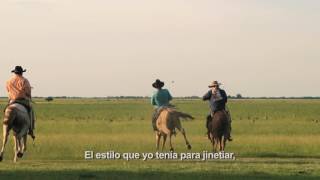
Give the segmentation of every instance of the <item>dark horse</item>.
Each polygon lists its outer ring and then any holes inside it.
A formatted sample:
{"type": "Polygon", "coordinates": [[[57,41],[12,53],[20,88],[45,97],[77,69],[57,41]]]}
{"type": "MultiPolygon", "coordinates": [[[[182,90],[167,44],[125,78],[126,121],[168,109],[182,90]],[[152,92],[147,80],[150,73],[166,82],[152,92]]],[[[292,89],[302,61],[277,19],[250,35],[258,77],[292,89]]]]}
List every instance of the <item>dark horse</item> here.
{"type": "Polygon", "coordinates": [[[209,138],[213,146],[213,151],[217,152],[218,150],[218,146],[219,144],[219,149],[220,151],[224,151],[227,139],[227,128],[228,118],[226,113],[223,109],[222,111],[218,111],[214,113],[212,117],[212,121],[208,124],[209,138]]]}

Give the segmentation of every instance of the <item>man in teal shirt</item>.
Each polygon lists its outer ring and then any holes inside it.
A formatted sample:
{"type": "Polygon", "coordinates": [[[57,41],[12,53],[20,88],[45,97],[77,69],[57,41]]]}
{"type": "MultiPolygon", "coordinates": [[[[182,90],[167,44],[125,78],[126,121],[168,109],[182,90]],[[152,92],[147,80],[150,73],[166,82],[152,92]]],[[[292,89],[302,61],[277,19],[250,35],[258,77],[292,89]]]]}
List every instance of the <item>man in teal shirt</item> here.
{"type": "Polygon", "coordinates": [[[155,132],[157,129],[156,125],[156,121],[160,114],[160,113],[164,106],[165,107],[171,106],[170,103],[170,102],[172,99],[172,97],[170,93],[167,89],[162,89],[163,85],[164,87],[164,82],[163,82],[158,79],[152,84],[153,87],[157,89],[157,91],[155,91],[151,99],[151,103],[154,107],[155,105],[155,110],[153,114],[152,121],[152,125],[155,132]]]}

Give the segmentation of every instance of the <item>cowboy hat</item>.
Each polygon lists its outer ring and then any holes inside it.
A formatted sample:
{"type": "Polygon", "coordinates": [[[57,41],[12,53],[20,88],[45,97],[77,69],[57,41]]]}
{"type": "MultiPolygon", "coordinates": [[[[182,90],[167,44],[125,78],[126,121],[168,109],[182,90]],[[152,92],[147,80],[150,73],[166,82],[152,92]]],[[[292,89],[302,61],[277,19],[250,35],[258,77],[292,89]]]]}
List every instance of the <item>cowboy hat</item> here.
{"type": "Polygon", "coordinates": [[[25,70],[27,69],[24,69],[20,66],[16,66],[14,70],[10,71],[13,73],[20,74],[27,71],[25,70]]]}
{"type": "Polygon", "coordinates": [[[162,88],[164,86],[164,82],[163,82],[158,79],[151,85],[155,88],[162,88]]]}
{"type": "Polygon", "coordinates": [[[214,81],[207,87],[212,88],[213,87],[223,85],[217,81],[214,81]]]}

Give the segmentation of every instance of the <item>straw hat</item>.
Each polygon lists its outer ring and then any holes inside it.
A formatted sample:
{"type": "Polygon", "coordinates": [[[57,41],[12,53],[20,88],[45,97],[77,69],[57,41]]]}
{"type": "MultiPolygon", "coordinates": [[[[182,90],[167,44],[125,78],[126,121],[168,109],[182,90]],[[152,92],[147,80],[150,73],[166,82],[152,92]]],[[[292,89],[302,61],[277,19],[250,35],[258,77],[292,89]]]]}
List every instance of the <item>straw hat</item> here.
{"type": "Polygon", "coordinates": [[[213,87],[223,85],[217,81],[214,81],[207,87],[212,88],[213,87]]]}

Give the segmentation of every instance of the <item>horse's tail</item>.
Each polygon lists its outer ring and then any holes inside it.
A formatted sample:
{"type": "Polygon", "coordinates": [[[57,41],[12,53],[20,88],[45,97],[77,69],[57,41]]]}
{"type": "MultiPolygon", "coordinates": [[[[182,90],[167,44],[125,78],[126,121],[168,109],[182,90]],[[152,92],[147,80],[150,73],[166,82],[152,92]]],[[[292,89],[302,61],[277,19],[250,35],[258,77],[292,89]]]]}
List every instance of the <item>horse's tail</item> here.
{"type": "Polygon", "coordinates": [[[192,121],[194,118],[194,117],[186,113],[180,112],[173,108],[167,108],[166,110],[170,113],[174,114],[174,115],[180,119],[181,118],[185,120],[191,119],[192,121]]]}
{"type": "Polygon", "coordinates": [[[181,118],[184,120],[190,120],[188,119],[193,120],[194,118],[194,117],[186,113],[181,112],[177,112],[180,119],[181,118]]]}

